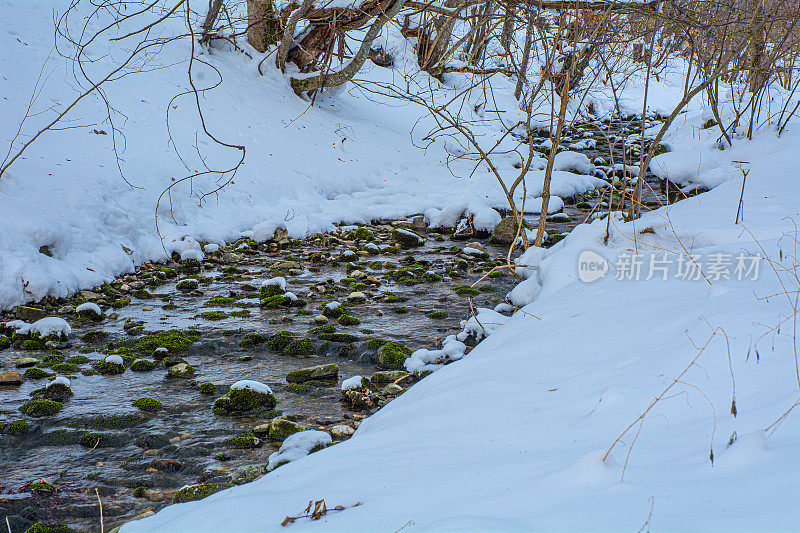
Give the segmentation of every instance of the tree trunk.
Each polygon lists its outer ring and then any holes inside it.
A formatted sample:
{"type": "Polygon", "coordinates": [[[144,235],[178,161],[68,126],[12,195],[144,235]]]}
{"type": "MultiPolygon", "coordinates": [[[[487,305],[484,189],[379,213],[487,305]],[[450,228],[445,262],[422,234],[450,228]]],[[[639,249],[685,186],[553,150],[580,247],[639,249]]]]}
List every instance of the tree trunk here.
{"type": "Polygon", "coordinates": [[[202,25],[202,35],[200,41],[203,42],[207,42],[210,38],[209,34],[213,27],[219,15],[222,6],[223,0],[209,0],[209,9],[202,25]]]}
{"type": "MultiPolygon", "coordinates": [[[[526,12],[528,19],[526,29],[525,41],[522,60],[519,69],[517,82],[514,95],[517,100],[520,98],[523,85],[526,80],[527,69],[531,50],[534,24],[534,15],[532,9],[527,9],[526,12]]],[[[525,7],[530,7],[530,4],[525,7]]]]}
{"type": "Polygon", "coordinates": [[[247,38],[250,45],[259,52],[264,53],[269,46],[276,43],[278,30],[278,23],[274,12],[273,5],[271,0],[247,0],[248,22],[247,38]]]}

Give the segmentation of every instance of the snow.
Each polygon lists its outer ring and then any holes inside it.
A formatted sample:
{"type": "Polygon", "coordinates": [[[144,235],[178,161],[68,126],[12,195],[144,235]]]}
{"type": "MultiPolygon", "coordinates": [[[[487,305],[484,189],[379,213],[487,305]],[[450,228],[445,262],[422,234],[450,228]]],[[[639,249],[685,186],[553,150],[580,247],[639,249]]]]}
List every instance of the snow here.
{"type": "Polygon", "coordinates": [[[573,172],[577,174],[591,174],[594,168],[588,157],[584,154],[578,152],[564,151],[556,154],[554,161],[554,168],[557,170],[573,172]]]}
{"type": "Polygon", "coordinates": [[[123,364],[124,362],[123,358],[119,355],[115,354],[112,354],[105,357],[104,361],[111,364],[123,364]]]}
{"type": "Polygon", "coordinates": [[[181,260],[192,259],[202,261],[204,257],[202,250],[193,248],[189,249],[185,249],[180,252],[180,256],[181,260]]]}
{"type": "Polygon", "coordinates": [[[481,256],[485,254],[486,253],[478,249],[466,246],[462,249],[462,252],[468,255],[477,255],[481,256]]]}
{"type": "Polygon", "coordinates": [[[326,304],[325,305],[326,308],[332,310],[337,309],[341,304],[341,303],[337,301],[333,301],[326,304]]]}
{"type": "Polygon", "coordinates": [[[343,381],[341,385],[341,390],[346,391],[344,390],[349,390],[361,388],[362,384],[362,376],[358,375],[355,375],[343,381]]]}
{"type": "Polygon", "coordinates": [[[102,315],[102,311],[100,307],[96,304],[92,302],[87,302],[77,306],[75,310],[79,313],[86,311],[92,312],[97,315],[102,315]]]}
{"type": "Polygon", "coordinates": [[[219,244],[213,243],[207,243],[203,248],[204,252],[207,253],[213,253],[218,251],[222,248],[219,244]]]}
{"type": "Polygon", "coordinates": [[[267,469],[272,470],[277,467],[279,463],[295,461],[309,454],[311,450],[317,447],[325,447],[332,443],[332,438],[327,432],[315,430],[307,430],[292,434],[284,440],[279,450],[270,455],[268,461],[267,469]]]}
{"type": "Polygon", "coordinates": [[[440,360],[442,365],[462,358],[466,349],[466,345],[458,340],[455,335],[449,335],[444,339],[442,348],[438,350],[419,349],[415,351],[404,361],[404,368],[410,372],[421,370],[430,370],[442,368],[439,366],[432,365],[435,361],[440,360]]]}
{"type": "Polygon", "coordinates": [[[272,394],[272,389],[267,385],[263,383],[257,381],[251,380],[240,380],[231,385],[230,390],[248,389],[257,392],[265,394],[272,394]]]}
{"type": "Polygon", "coordinates": [[[283,277],[277,276],[279,277],[275,277],[262,281],[262,287],[271,286],[278,286],[282,291],[286,291],[286,279],[283,277]]]}
{"type": "Polygon", "coordinates": [[[55,385],[63,385],[69,387],[70,387],[71,383],[69,379],[63,376],[57,376],[51,381],[50,382],[47,386],[48,387],[55,385]]]}
{"type": "Polygon", "coordinates": [[[492,334],[509,320],[509,318],[491,309],[477,307],[477,316],[473,316],[466,320],[461,322],[462,332],[456,335],[456,339],[460,341],[466,340],[469,336],[473,335],[479,340],[492,334]]]}
{"type": "Polygon", "coordinates": [[[24,335],[32,333],[37,333],[42,337],[46,337],[53,334],[68,335],[71,333],[71,328],[65,320],[59,317],[47,317],[30,324],[20,321],[12,321],[6,324],[15,329],[17,333],[24,335]]]}
{"type": "Polygon", "coordinates": [[[292,301],[297,301],[298,299],[298,297],[292,292],[286,292],[285,291],[284,296],[288,298],[292,301]]]}

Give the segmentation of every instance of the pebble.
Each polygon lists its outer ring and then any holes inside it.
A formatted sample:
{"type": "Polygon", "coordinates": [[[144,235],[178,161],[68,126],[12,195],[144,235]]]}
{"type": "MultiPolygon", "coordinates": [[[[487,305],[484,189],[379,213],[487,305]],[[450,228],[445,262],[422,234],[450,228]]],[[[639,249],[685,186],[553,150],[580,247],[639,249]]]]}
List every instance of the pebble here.
{"type": "Polygon", "coordinates": [[[75,307],[71,305],[64,305],[57,310],[58,314],[70,314],[74,313],[75,309],[75,307]]]}
{"type": "Polygon", "coordinates": [[[352,292],[347,297],[348,301],[355,302],[362,302],[366,300],[366,295],[362,292],[352,292]]]}
{"type": "Polygon", "coordinates": [[[0,386],[5,386],[20,385],[25,379],[23,375],[17,372],[11,371],[6,372],[0,372],[0,386]]]}
{"type": "Polygon", "coordinates": [[[351,436],[355,431],[355,429],[347,425],[342,424],[331,427],[329,431],[332,437],[337,438],[346,438],[351,436]]]}
{"type": "Polygon", "coordinates": [[[318,324],[323,324],[327,323],[328,319],[323,315],[318,315],[314,317],[314,322],[318,324]]]}

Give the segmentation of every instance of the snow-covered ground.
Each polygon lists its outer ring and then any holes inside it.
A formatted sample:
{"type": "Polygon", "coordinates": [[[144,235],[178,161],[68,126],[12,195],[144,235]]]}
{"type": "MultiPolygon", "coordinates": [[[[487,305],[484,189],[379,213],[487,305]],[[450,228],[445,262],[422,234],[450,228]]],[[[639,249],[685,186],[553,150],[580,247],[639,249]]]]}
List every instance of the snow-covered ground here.
{"type": "MultiPolygon", "coordinates": [[[[798,401],[794,312],[798,286],[795,223],[800,217],[800,136],[797,119],[779,140],[768,126],[723,152],[714,148],[717,132],[699,129],[708,116],[694,105],[666,139],[675,150],[655,160],[653,169],[680,182],[700,182],[717,188],[629,223],[601,220],[580,227],[550,250],[532,249],[518,260],[527,279],[512,292],[512,302],[523,307],[493,333],[468,355],[436,371],[362,424],[350,440],[284,465],[257,481],[212,495],[202,501],[170,506],[154,516],[125,526],[122,531],[278,531],[285,516],[300,516],[311,499],[347,507],[318,521],[300,519],[287,530],[362,531],[633,531],[641,529],[707,531],[790,531],[800,529],[800,454],[798,412],[780,417],[798,401]],[[591,284],[578,280],[579,257],[590,249],[609,271],[591,284]],[[748,161],[742,223],[734,224],[742,184],[738,161],[748,161]],[[758,276],[735,267],[761,254],[758,276]],[[629,267],[635,252],[643,253],[640,280],[629,267]],[[726,257],[731,280],[717,275],[726,257]],[[698,262],[707,280],[690,270],[698,262]]],[[[222,73],[223,85],[202,95],[206,122],[221,140],[247,146],[247,158],[231,184],[199,205],[198,195],[214,189],[213,179],[181,184],[159,209],[160,238],[155,227],[156,198],[174,181],[203,167],[193,145],[220,169],[238,157],[196,137],[198,119],[189,95],[170,102],[186,85],[186,43],[179,40],[153,59],[163,69],[121,79],[108,89],[113,102],[125,102],[124,117],[115,115],[126,136],[123,170],[133,189],[118,174],[102,100],[88,99],[70,115],[69,129],[45,134],[0,180],[0,308],[49,295],[63,296],[104,281],[144,261],[199,247],[198,241],[228,242],[244,234],[262,240],[284,225],[292,238],[331,228],[331,224],[425,213],[429,221],[455,219],[466,210],[474,213],[477,226],[492,227],[505,200],[493,177],[482,168],[467,179],[467,163],[446,161],[451,148],[438,144],[424,151],[412,145],[409,134],[422,111],[410,104],[369,97],[351,85],[309,105],[292,94],[286,78],[269,66],[260,77],[257,62],[235,52],[215,52],[206,57],[222,73]],[[175,144],[188,164],[184,168],[170,144],[164,114],[168,107],[175,144]],[[47,245],[54,257],[38,252],[47,245]]],[[[11,139],[53,41],[40,15],[53,7],[45,1],[0,0],[0,17],[16,21],[0,35],[3,104],[0,108],[0,139],[11,139]]],[[[74,82],[69,65],[53,54],[43,68],[47,81],[36,109],[68,103],[74,82]]],[[[668,109],[681,92],[665,78],[649,97],[654,110],[668,109]]],[[[412,55],[394,30],[384,41],[402,68],[412,55]]],[[[497,108],[513,110],[513,82],[497,77],[497,108]]],[[[559,173],[555,185],[566,190],[592,186],[586,175],[559,173]]],[[[195,79],[210,86],[217,82],[215,71],[196,64],[195,79]]],[[[374,81],[390,81],[393,72],[369,66],[362,75],[374,81]]],[[[527,186],[533,203],[541,190],[535,169],[527,186]]],[[[629,111],[642,107],[634,85],[625,101],[629,111]]],[[[513,180],[512,157],[502,169],[513,180]]],[[[44,118],[33,117],[28,134],[44,118]]]]}
{"type": "MultiPolygon", "coordinates": [[[[294,531],[397,531],[499,531],[637,531],[648,521],[653,531],[796,531],[800,525],[796,500],[800,490],[800,425],[797,411],[772,426],[800,397],[795,370],[791,308],[798,282],[790,273],[797,262],[792,220],[800,218],[800,185],[794,163],[800,155],[800,134],[793,132],[779,140],[770,132],[723,153],[725,161],[751,161],[744,201],[744,222],[733,225],[742,181],[732,179],[708,193],[645,216],[634,223],[612,223],[608,245],[604,245],[605,221],[581,226],[547,253],[535,249],[519,260],[538,265],[521,287],[536,298],[465,357],[432,374],[363,423],[351,439],[282,467],[255,482],[219,493],[202,501],[171,506],[152,517],[125,525],[123,532],[221,531],[235,525],[236,531],[279,531],[283,517],[301,515],[309,500],[325,499],[327,507],[361,505],[329,514],[318,522],[302,519],[287,527],[294,531]],[[640,253],[690,251],[711,281],[680,279],[676,253],[672,253],[666,281],[659,269],[649,281],[647,260],[640,280],[615,279],[631,272],[618,257],[633,250],[636,236],[640,253]],[[605,277],[590,284],[577,280],[578,255],[589,248],[614,262],[605,277]],[[736,257],[763,256],[755,281],[753,272],[735,275],[736,257]],[[729,279],[714,279],[713,253],[730,255],[729,279]],[[675,381],[639,424],[637,417],[675,381]],[[628,425],[633,424],[603,462],[603,456],[628,425]],[[736,417],[730,413],[735,396],[736,417]]],[[[691,137],[684,127],[671,141],[689,145],[691,137]]]]}

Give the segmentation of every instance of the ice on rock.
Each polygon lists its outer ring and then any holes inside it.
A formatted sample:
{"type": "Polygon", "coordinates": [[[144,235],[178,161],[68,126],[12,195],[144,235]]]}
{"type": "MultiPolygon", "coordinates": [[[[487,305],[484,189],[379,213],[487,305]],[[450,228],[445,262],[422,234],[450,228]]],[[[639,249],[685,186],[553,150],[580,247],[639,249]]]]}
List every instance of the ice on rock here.
{"type": "Polygon", "coordinates": [[[123,358],[119,355],[115,354],[111,354],[104,358],[104,361],[111,364],[120,364],[118,365],[124,364],[124,362],[123,358]]]}

